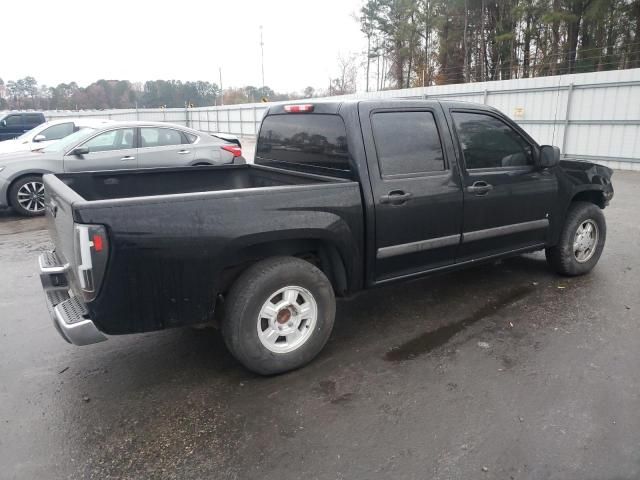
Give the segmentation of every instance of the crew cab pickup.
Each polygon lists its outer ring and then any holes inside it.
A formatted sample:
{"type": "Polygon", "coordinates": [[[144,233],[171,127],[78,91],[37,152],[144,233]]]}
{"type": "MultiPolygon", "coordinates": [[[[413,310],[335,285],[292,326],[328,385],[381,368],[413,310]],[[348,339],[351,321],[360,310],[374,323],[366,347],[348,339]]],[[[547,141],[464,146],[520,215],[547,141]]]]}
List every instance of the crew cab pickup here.
{"type": "Polygon", "coordinates": [[[219,324],[227,347],[242,364],[260,374],[273,374],[297,368],[312,360],[326,344],[334,322],[336,297],[349,296],[361,290],[543,249],[550,266],[562,275],[584,275],[596,265],[605,244],[606,226],[602,211],[612,198],[611,169],[588,162],[561,161],[558,147],[539,146],[525,131],[497,110],[482,105],[433,101],[390,100],[276,105],[269,108],[262,121],[253,165],[54,174],[44,175],[46,212],[55,250],[40,257],[41,278],[54,324],[65,339],[80,346],[105,340],[109,335],[129,334],[211,322],[219,324]]]}

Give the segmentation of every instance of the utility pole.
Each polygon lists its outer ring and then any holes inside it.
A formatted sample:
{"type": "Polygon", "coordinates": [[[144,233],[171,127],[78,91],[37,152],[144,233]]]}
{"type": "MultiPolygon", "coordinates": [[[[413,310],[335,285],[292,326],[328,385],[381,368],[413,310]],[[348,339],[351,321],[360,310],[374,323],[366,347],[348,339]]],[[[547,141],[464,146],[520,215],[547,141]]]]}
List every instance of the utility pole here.
{"type": "Polygon", "coordinates": [[[261,58],[261,62],[262,84],[262,96],[265,96],[265,86],[264,65],[264,52],[263,31],[263,27],[264,26],[260,25],[260,36],[261,58]]]}
{"type": "Polygon", "coordinates": [[[223,106],[224,104],[224,93],[222,81],[222,70],[220,66],[219,69],[219,74],[220,86],[221,98],[220,105],[223,106]]]}

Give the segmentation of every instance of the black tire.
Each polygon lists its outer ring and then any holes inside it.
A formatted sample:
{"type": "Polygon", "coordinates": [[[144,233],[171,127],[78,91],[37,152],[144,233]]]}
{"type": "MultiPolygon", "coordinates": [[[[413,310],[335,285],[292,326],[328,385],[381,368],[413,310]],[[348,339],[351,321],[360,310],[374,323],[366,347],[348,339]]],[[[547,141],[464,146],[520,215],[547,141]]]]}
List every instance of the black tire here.
{"type": "Polygon", "coordinates": [[[560,237],[558,244],[545,250],[547,262],[558,273],[569,276],[583,275],[591,271],[597,263],[602,253],[606,239],[606,224],[603,212],[599,207],[592,203],[586,202],[575,202],[570,205],[560,237]],[[574,240],[579,226],[590,219],[597,225],[597,242],[590,257],[587,261],[579,262],[573,248],[574,240]]]}
{"type": "Polygon", "coordinates": [[[228,348],[235,358],[249,370],[262,375],[269,375],[281,373],[302,367],[316,357],[328,340],[333,327],[335,315],[335,297],[331,284],[323,272],[309,262],[293,257],[274,257],[256,263],[243,272],[233,285],[225,301],[225,313],[222,323],[222,335],[228,348]],[[258,318],[265,303],[279,290],[288,286],[301,287],[311,294],[317,306],[317,314],[315,326],[304,342],[293,351],[285,353],[276,353],[265,347],[258,336],[258,318]]]}
{"type": "Polygon", "coordinates": [[[16,212],[21,215],[24,216],[32,217],[44,215],[45,211],[44,204],[44,189],[40,195],[40,188],[43,184],[42,176],[37,175],[29,175],[16,180],[11,186],[9,190],[9,198],[11,205],[16,212]],[[37,210],[31,210],[22,205],[19,200],[19,196],[20,190],[28,184],[38,184],[38,199],[33,201],[33,205],[38,206],[37,210]]]}

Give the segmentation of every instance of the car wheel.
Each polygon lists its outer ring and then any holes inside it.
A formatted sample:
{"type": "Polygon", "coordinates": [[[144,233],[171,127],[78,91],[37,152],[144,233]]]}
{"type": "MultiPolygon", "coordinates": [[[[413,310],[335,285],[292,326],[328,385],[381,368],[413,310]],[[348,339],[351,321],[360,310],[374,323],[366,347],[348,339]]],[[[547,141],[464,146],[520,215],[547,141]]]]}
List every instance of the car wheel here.
{"type": "Polygon", "coordinates": [[[308,363],[321,351],[328,339],[334,324],[335,312],[335,297],[331,284],[323,272],[309,262],[293,257],[274,257],[255,264],[246,270],[233,285],[225,301],[225,313],[222,323],[222,333],[227,346],[236,359],[253,372],[264,375],[277,374],[298,368],[308,363]]]}
{"type": "Polygon", "coordinates": [[[598,261],[603,250],[606,238],[606,223],[602,210],[594,204],[586,202],[573,202],[570,207],[557,245],[546,249],[546,257],[549,264],[559,273],[564,275],[573,276],[586,274],[594,268],[598,261]]]}
{"type": "Polygon", "coordinates": [[[10,188],[9,194],[11,205],[18,214],[25,216],[39,216],[44,214],[45,208],[44,185],[41,176],[32,175],[18,179],[10,188]]]}

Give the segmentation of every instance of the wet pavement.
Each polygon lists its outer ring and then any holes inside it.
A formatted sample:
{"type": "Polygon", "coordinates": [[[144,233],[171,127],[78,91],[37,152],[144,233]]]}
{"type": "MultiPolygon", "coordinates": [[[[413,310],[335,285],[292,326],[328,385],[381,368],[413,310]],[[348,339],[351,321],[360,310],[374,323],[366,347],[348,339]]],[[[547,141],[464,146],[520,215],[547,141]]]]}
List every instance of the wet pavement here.
{"type": "Polygon", "coordinates": [[[116,338],[94,346],[76,347],[64,343],[49,322],[36,270],[37,253],[51,246],[42,219],[22,219],[0,212],[0,479],[68,478],[125,479],[157,478],[274,479],[640,479],[640,173],[615,172],[616,197],[606,213],[609,228],[607,244],[599,265],[589,276],[567,279],[550,273],[541,254],[533,254],[468,270],[372,291],[339,303],[335,330],[324,352],[309,367],[278,377],[260,378],[241,368],[225,350],[218,331],[186,329],[116,338]]]}

